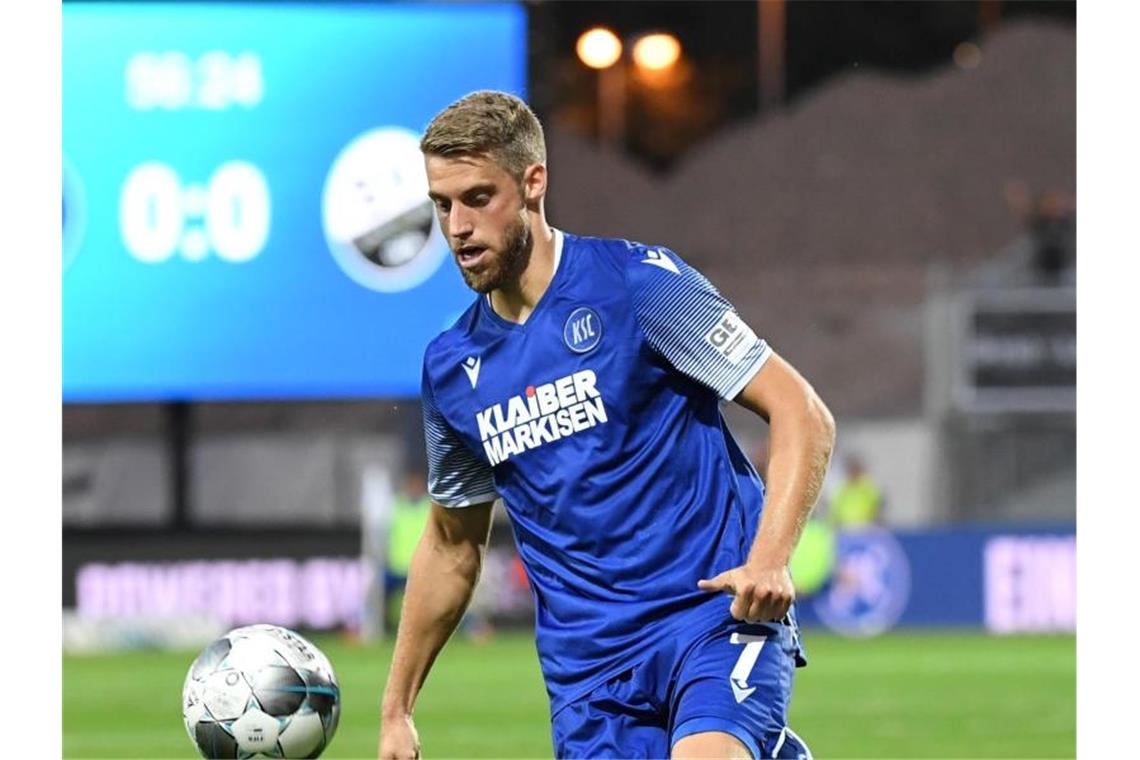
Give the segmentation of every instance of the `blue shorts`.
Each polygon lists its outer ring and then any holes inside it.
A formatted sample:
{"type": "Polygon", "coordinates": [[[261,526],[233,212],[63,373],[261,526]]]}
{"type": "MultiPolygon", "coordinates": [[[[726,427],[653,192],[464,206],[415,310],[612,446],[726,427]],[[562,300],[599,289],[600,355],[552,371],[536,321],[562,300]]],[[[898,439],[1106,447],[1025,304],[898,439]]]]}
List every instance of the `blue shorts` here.
{"type": "Polygon", "coordinates": [[[727,617],[694,638],[683,637],[658,643],[645,658],[594,690],[568,704],[551,717],[555,758],[668,758],[673,745],[684,736],[715,730],[733,735],[747,747],[754,758],[811,758],[807,747],[786,725],[799,644],[795,624],[747,624],[727,617]]]}

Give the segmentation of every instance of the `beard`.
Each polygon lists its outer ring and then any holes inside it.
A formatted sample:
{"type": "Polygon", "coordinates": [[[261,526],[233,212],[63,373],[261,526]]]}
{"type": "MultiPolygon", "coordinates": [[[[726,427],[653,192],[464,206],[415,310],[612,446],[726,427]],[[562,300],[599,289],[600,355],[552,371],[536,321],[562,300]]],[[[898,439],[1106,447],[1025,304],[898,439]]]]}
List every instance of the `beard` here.
{"type": "Polygon", "coordinates": [[[521,217],[505,231],[503,244],[499,247],[500,252],[492,257],[486,265],[477,271],[460,268],[460,272],[467,286],[478,293],[487,294],[517,280],[528,265],[534,241],[529,227],[521,217]]]}

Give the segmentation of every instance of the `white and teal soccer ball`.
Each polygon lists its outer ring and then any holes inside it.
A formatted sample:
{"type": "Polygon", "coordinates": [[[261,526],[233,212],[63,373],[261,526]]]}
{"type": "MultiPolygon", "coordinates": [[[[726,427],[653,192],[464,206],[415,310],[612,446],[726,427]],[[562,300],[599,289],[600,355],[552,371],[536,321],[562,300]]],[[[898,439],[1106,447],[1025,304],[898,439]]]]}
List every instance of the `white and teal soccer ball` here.
{"type": "Polygon", "coordinates": [[[278,626],[254,625],[235,629],[205,648],[188,670],[183,689],[183,717],[188,734],[201,754],[208,758],[316,758],[330,742],[337,727],[340,711],[340,689],[330,662],[318,648],[297,633],[278,626]]]}

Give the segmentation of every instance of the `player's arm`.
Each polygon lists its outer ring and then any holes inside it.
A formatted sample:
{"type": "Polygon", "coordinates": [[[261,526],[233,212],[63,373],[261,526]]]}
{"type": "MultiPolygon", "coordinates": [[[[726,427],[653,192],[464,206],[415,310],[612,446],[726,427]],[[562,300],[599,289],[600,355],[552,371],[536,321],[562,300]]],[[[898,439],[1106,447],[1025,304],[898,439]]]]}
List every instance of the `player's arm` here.
{"type": "Polygon", "coordinates": [[[412,718],[414,704],[434,660],[458,624],[472,596],[477,581],[489,535],[493,502],[497,498],[490,466],[471,451],[451,427],[437,403],[426,360],[421,390],[428,471],[428,491],[433,502],[428,521],[412,558],[393,658],[381,705],[380,758],[419,758],[419,742],[412,718]]]}
{"type": "Polygon", "coordinates": [[[491,525],[492,502],[450,510],[433,502],[429,519],[412,559],[391,666],[382,701],[382,723],[379,757],[384,758],[419,758],[419,742],[412,720],[415,701],[436,657],[459,623],[472,595],[478,579],[491,525]]]}
{"type": "Polygon", "coordinates": [[[825,405],[807,382],[743,321],[730,304],[705,277],[667,249],[636,249],[627,272],[637,316],[648,342],[675,370],[716,392],[724,401],[734,400],[769,421],[770,428],[769,488],[761,524],[745,564],[698,583],[703,590],[733,594],[732,614],[737,618],[755,621],[783,618],[795,597],[787,565],[807,518],[818,496],[834,441],[834,422],[825,405]]]}
{"type": "Polygon", "coordinates": [[[835,424],[830,412],[811,386],[790,364],[774,353],[735,398],[736,402],[765,419],[770,425],[768,489],[760,526],[745,564],[699,584],[701,588],[712,591],[726,591],[734,595],[731,612],[735,618],[752,622],[782,619],[796,597],[787,566],[809,516],[818,498],[834,444],[835,424]]]}

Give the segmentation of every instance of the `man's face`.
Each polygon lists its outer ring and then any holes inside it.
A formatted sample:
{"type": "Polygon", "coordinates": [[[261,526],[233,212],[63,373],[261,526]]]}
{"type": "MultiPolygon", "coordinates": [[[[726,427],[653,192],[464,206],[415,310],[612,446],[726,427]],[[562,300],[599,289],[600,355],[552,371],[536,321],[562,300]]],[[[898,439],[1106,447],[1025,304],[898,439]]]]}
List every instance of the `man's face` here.
{"type": "Polygon", "coordinates": [[[521,190],[515,179],[490,158],[479,156],[446,157],[430,155],[425,158],[430,193],[441,227],[467,285],[479,293],[486,293],[518,280],[529,260],[532,240],[521,190]]]}

